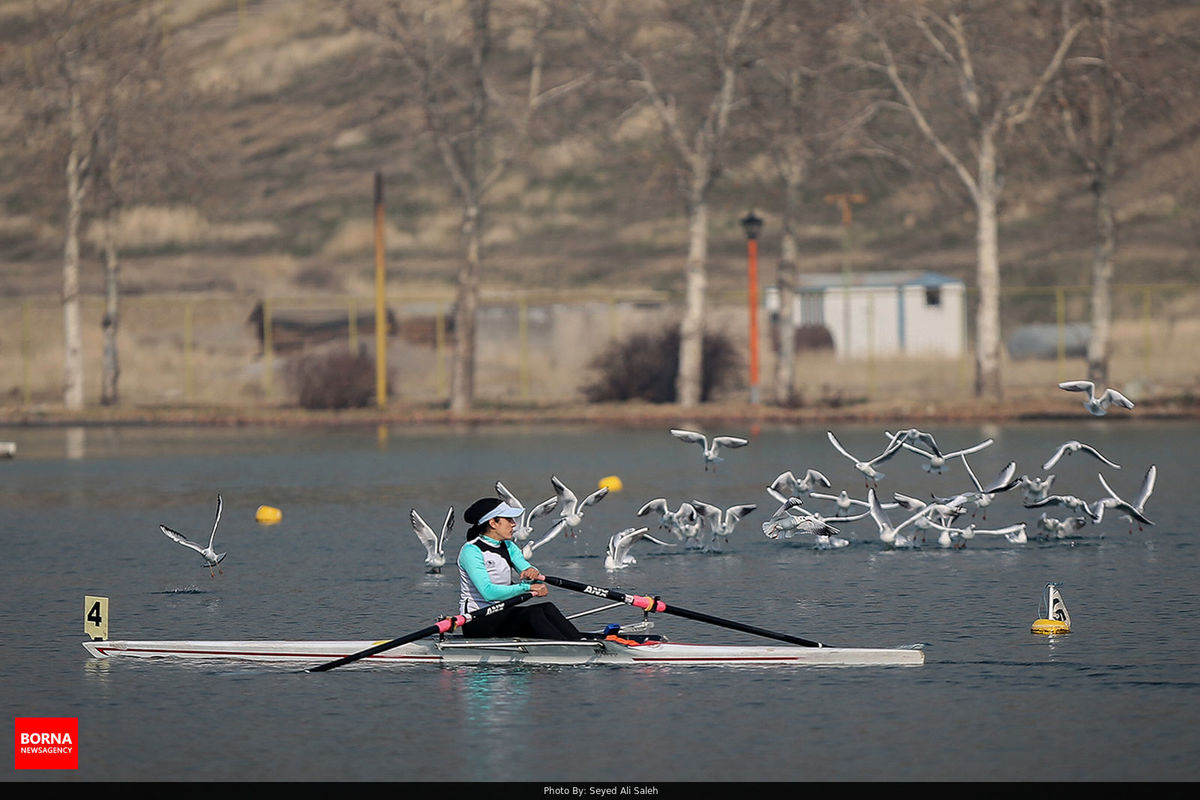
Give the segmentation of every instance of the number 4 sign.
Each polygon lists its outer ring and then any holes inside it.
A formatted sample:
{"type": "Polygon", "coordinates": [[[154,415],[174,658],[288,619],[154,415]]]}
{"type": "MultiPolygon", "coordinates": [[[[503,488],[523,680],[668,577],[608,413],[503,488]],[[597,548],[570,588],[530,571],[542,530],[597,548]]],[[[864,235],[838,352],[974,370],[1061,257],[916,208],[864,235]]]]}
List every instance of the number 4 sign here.
{"type": "Polygon", "coordinates": [[[84,626],[85,634],[89,635],[93,641],[106,640],[108,635],[108,597],[85,596],[84,611],[84,626]]]}

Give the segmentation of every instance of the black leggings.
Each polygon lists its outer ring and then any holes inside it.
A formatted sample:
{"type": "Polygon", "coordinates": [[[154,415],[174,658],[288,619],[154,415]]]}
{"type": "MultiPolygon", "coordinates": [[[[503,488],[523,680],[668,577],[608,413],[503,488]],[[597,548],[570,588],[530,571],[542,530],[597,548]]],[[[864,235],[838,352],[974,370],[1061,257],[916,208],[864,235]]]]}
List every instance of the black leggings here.
{"type": "Polygon", "coordinates": [[[468,622],[461,627],[464,637],[517,637],[559,640],[578,641],[584,638],[581,633],[561,612],[552,602],[518,606],[468,622]]]}

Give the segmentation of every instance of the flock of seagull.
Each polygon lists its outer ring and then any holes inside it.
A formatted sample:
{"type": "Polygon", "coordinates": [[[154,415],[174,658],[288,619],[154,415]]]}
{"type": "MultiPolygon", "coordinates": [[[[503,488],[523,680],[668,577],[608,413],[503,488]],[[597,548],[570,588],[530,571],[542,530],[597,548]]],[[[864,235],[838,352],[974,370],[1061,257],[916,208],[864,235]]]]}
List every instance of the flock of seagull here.
{"type": "MultiPolygon", "coordinates": [[[[933,536],[941,547],[960,548],[977,536],[996,536],[1018,544],[1028,541],[1026,522],[987,528],[975,524],[999,495],[1018,489],[1026,509],[1043,509],[1036,526],[1042,538],[1070,538],[1089,524],[1099,524],[1110,510],[1140,528],[1154,524],[1145,513],[1157,476],[1156,465],[1149,466],[1136,497],[1124,500],[1098,472],[1103,496],[1090,502],[1075,495],[1050,493],[1056,476],[1047,472],[1063,459],[1080,453],[1115,471],[1122,467],[1090,445],[1074,440],[1061,443],[1041,466],[1045,475],[1019,475],[1012,460],[987,484],[980,481],[966,458],[995,444],[991,438],[967,447],[943,451],[931,433],[911,428],[884,432],[886,443],[878,454],[852,455],[831,430],[826,435],[835,452],[847,459],[865,480],[866,498],[854,498],[844,489],[835,493],[831,481],[820,471],[809,467],[798,477],[792,470],[781,473],[765,489],[778,506],[760,528],[771,541],[811,535],[815,549],[836,549],[850,545],[843,526],[869,518],[883,547],[890,549],[914,548],[933,536]],[[879,467],[904,453],[919,456],[925,472],[939,476],[960,462],[971,482],[960,492],[924,500],[895,491],[889,499],[880,497],[878,482],[886,476],[879,467]],[[832,503],[833,513],[824,515],[807,507],[806,502],[832,503]]],[[[607,540],[605,570],[620,570],[637,563],[631,549],[640,542],[718,552],[740,521],[758,509],[758,503],[745,503],[723,508],[697,500],[685,501],[673,509],[664,497],[644,502],[636,515],[657,520],[658,537],[650,533],[650,525],[621,529],[607,540]]],[[[611,493],[606,485],[580,498],[555,475],[550,476],[554,495],[528,509],[499,480],[494,484],[498,496],[510,505],[526,509],[514,528],[514,539],[526,558],[561,536],[577,536],[587,511],[611,493]]],[[[456,520],[452,505],[436,531],[414,508],[409,511],[412,530],[424,547],[426,571],[438,573],[447,562],[445,547],[456,520]]],[[[716,470],[724,451],[748,446],[748,439],[726,435],[709,437],[696,431],[674,428],[669,433],[678,440],[700,446],[704,471],[716,470]]],[[[1093,382],[1067,381],[1059,384],[1061,390],[1086,393],[1083,405],[1092,415],[1103,416],[1113,406],[1132,409],[1134,404],[1112,388],[1097,395],[1093,382]]],[[[223,504],[218,494],[215,520],[206,547],[163,524],[159,527],[168,538],[199,553],[213,576],[227,554],[215,552],[214,542],[223,504]]]]}

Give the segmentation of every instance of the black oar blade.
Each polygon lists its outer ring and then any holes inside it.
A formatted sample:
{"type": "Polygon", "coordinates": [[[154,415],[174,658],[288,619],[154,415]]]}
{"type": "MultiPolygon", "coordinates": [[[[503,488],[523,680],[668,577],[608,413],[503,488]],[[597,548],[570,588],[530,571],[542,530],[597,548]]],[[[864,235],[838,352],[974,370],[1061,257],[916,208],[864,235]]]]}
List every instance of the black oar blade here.
{"type": "Polygon", "coordinates": [[[366,649],[308,669],[305,672],[324,672],[377,654],[426,637],[447,632],[461,626],[467,622],[511,608],[533,597],[531,593],[527,592],[479,609],[473,612],[447,617],[430,626],[404,636],[378,644],[366,649]]]}
{"type": "Polygon", "coordinates": [[[761,628],[666,604],[657,598],[629,595],[613,589],[588,585],[567,579],[544,575],[540,578],[549,584],[586,594],[627,603],[648,611],[666,613],[714,625],[806,647],[826,647],[822,643],[761,628]]]}

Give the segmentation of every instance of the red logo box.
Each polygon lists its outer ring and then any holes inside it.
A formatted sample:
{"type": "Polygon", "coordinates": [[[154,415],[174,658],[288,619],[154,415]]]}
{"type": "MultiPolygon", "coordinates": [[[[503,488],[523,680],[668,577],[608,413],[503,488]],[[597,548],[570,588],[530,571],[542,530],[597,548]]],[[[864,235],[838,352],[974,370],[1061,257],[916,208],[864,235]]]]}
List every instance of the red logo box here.
{"type": "Polygon", "coordinates": [[[65,717],[17,718],[14,725],[15,769],[78,769],[78,719],[65,717]]]}

